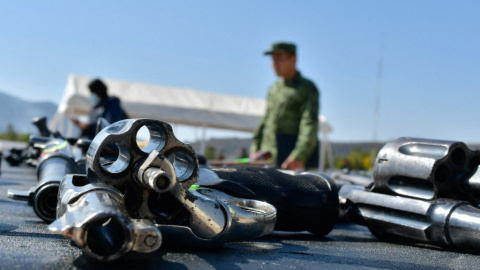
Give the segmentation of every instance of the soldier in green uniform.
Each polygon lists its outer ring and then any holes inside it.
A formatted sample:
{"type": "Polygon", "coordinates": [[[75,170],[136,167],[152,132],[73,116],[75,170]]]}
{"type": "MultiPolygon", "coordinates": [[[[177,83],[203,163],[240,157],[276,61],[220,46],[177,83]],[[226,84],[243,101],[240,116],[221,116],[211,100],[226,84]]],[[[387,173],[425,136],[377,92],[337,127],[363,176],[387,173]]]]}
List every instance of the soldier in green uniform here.
{"type": "Polygon", "coordinates": [[[273,68],[280,80],[274,83],[269,90],[268,95],[266,112],[255,133],[250,151],[250,160],[253,161],[263,157],[275,162],[277,167],[293,170],[318,167],[318,161],[319,151],[317,134],[319,126],[318,116],[319,112],[319,92],[314,83],[303,77],[296,68],[296,47],[293,43],[274,43],[270,51],[265,52],[265,55],[272,55],[273,68]]]}

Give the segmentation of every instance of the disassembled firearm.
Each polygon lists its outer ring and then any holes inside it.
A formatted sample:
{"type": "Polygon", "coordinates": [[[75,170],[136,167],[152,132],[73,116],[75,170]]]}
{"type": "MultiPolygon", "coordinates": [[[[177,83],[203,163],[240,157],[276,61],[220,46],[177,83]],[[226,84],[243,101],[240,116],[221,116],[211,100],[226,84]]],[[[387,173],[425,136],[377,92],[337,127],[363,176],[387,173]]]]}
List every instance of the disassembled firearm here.
{"type": "Polygon", "coordinates": [[[448,198],[468,201],[475,205],[480,204],[480,177],[472,177],[480,164],[480,150],[470,150],[465,144],[461,142],[408,138],[400,138],[386,144],[379,152],[374,167],[374,185],[373,192],[403,196],[427,200],[439,198],[448,198]]]}
{"type": "Polygon", "coordinates": [[[29,145],[25,148],[22,149],[18,148],[13,148],[9,150],[9,154],[6,158],[6,161],[12,166],[18,166],[24,162],[24,160],[27,165],[36,166],[41,153],[46,144],[54,137],[61,138],[58,133],[52,134],[48,129],[46,122],[46,117],[39,118],[33,118],[32,124],[36,126],[39,132],[39,135],[30,135],[29,140],[29,145]]]}
{"type": "Polygon", "coordinates": [[[56,218],[57,196],[60,183],[66,174],[79,173],[85,172],[85,159],[74,156],[72,148],[66,140],[57,138],[52,138],[43,147],[42,153],[39,159],[36,171],[38,182],[37,186],[32,186],[29,190],[23,191],[11,189],[8,190],[8,197],[15,200],[27,201],[33,208],[38,217],[48,223],[52,222],[56,218]]]}
{"type": "Polygon", "coordinates": [[[130,250],[146,253],[157,250],[162,242],[162,234],[149,219],[133,219],[128,216],[123,195],[113,187],[99,183],[90,183],[88,178],[84,175],[74,175],[70,174],[62,181],[59,192],[59,202],[57,212],[58,219],[51,224],[48,229],[62,234],[71,239],[87,254],[98,260],[107,261],[114,260],[130,250]]]}
{"type": "Polygon", "coordinates": [[[339,191],[340,202],[348,220],[368,227],[372,234],[383,240],[401,242],[419,242],[461,250],[477,251],[480,246],[480,210],[467,202],[449,199],[421,200],[366,191],[363,186],[345,185],[339,191]]]}
{"type": "Polygon", "coordinates": [[[447,141],[410,138],[400,138],[386,144],[379,152],[374,168],[374,184],[372,188],[355,185],[344,185],[340,188],[339,193],[341,208],[349,221],[367,226],[374,235],[384,240],[400,242],[420,242],[460,250],[477,251],[480,246],[480,209],[477,208],[480,201],[480,175],[476,173],[480,160],[480,152],[476,150],[470,150],[464,143],[447,141]]]}
{"type": "Polygon", "coordinates": [[[275,230],[288,231],[309,231],[319,236],[323,236],[329,233],[333,228],[336,222],[339,209],[338,192],[335,183],[327,176],[319,173],[311,172],[305,172],[295,175],[272,168],[264,168],[249,166],[238,166],[240,167],[220,168],[212,168],[210,171],[216,175],[211,177],[210,181],[206,181],[200,178],[199,183],[200,185],[214,188],[236,196],[250,197],[258,200],[265,201],[272,204],[277,210],[277,221],[275,225],[275,230]],[[248,189],[252,194],[239,191],[245,191],[237,186],[239,185],[248,189]],[[229,181],[235,183],[235,187],[224,182],[229,181]],[[218,178],[217,182],[214,178],[218,178]]]}
{"type": "MultiPolygon", "coordinates": [[[[225,168],[199,169],[198,159],[192,147],[179,141],[174,135],[170,125],[154,119],[130,119],[117,122],[101,130],[91,143],[86,153],[85,174],[71,174],[75,169],[75,159],[58,151],[43,155],[38,164],[39,185],[26,193],[9,191],[9,195],[35,202],[44,191],[59,185],[58,177],[67,174],[59,187],[55,221],[48,228],[73,240],[87,254],[101,261],[111,261],[130,251],[153,252],[163,245],[185,245],[197,247],[219,247],[228,241],[263,236],[275,230],[296,231],[307,230],[317,235],[327,235],[336,223],[339,212],[339,203],[348,220],[368,227],[375,236],[388,241],[419,242],[462,250],[476,248],[480,245],[480,209],[475,207],[480,201],[480,173],[476,174],[480,159],[480,151],[469,150],[464,143],[433,140],[402,138],[389,143],[380,151],[375,164],[373,183],[366,177],[339,176],[341,184],[340,191],[329,176],[312,172],[295,173],[266,168],[244,166],[225,168]],[[148,145],[139,144],[141,129],[147,129],[149,136],[148,145]],[[350,183],[362,183],[361,187],[350,183]]],[[[36,213],[47,221],[46,215],[34,208],[36,213]]]]}
{"type": "Polygon", "coordinates": [[[87,152],[86,158],[87,176],[74,175],[66,177],[60,191],[57,218],[50,226],[50,230],[60,233],[71,239],[88,254],[100,260],[113,260],[131,249],[143,252],[149,252],[158,248],[161,244],[146,247],[144,232],[167,245],[179,244],[200,247],[218,247],[228,241],[236,239],[258,237],[272,232],[275,224],[277,210],[271,205],[261,201],[237,198],[216,190],[201,188],[191,192],[189,188],[198,180],[199,170],[197,158],[192,147],[175,138],[170,125],[157,120],[147,119],[130,119],[117,122],[104,129],[94,138],[87,152]],[[114,219],[113,225],[121,232],[125,232],[118,242],[94,239],[98,234],[87,233],[92,229],[104,235],[115,235],[109,230],[118,230],[107,226],[114,219]],[[146,146],[140,147],[137,141],[139,130],[145,126],[148,130],[150,138],[146,146]],[[134,228],[134,220],[141,220],[142,228],[134,228]],[[105,225],[99,226],[103,220],[105,225]]]}
{"type": "MultiPolygon", "coordinates": [[[[34,119],[33,124],[38,128],[40,135],[31,135],[29,139],[29,147],[15,158],[12,159],[20,162],[24,160],[23,152],[28,151],[32,154],[26,155],[28,164],[36,166],[36,172],[38,184],[25,191],[10,189],[8,191],[8,197],[12,199],[26,201],[32,206],[37,216],[48,223],[52,222],[56,217],[57,198],[59,185],[64,176],[68,174],[85,174],[86,168],[85,154],[91,142],[90,140],[81,138],[75,138],[65,139],[57,132],[53,133],[48,130],[46,123],[46,117],[34,119]]],[[[97,130],[104,128],[108,123],[105,119],[100,118],[97,124],[97,130]]]]}

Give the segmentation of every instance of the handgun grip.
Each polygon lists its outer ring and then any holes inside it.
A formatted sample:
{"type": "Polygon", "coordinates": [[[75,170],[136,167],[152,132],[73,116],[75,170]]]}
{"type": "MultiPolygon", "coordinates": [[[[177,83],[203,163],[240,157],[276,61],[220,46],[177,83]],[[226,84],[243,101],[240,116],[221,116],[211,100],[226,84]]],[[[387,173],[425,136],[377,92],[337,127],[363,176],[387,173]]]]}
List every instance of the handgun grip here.
{"type": "MultiPolygon", "coordinates": [[[[335,224],[339,210],[338,191],[333,181],[324,175],[314,173],[310,173],[299,175],[292,175],[284,173],[273,168],[263,168],[248,166],[243,167],[223,168],[211,169],[222,179],[232,181],[237,183],[246,187],[255,193],[254,199],[267,202],[275,206],[277,210],[277,221],[275,226],[275,230],[289,231],[308,231],[321,236],[328,234],[332,229],[335,224]]],[[[223,191],[227,193],[230,191],[223,191]]]]}

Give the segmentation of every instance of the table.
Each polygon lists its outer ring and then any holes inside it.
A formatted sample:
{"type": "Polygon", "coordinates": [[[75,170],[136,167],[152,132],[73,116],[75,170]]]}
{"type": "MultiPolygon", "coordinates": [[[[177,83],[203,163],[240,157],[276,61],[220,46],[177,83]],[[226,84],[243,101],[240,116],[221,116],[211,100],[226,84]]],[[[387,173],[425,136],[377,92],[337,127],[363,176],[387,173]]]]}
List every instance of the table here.
{"type": "Polygon", "coordinates": [[[382,242],[370,234],[369,230],[359,225],[338,224],[330,234],[323,238],[319,238],[306,232],[292,233],[275,231],[272,235],[249,241],[227,243],[223,248],[214,250],[184,249],[164,247],[154,253],[146,254],[130,252],[114,262],[102,263],[82,254],[81,250],[71,245],[71,241],[48,230],[46,225],[35,214],[31,206],[24,202],[7,199],[7,188],[25,190],[36,184],[35,169],[27,166],[11,167],[6,162],[2,162],[0,182],[0,269],[157,269],[364,269],[478,269],[480,262],[480,256],[441,250],[434,247],[416,246],[382,242]]]}

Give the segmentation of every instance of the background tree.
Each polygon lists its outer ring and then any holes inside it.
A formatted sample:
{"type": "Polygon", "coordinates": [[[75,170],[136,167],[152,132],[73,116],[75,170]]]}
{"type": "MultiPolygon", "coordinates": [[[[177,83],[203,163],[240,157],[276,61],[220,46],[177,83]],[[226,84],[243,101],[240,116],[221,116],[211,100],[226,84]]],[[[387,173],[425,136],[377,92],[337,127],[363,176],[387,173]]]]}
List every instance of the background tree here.
{"type": "Polygon", "coordinates": [[[4,133],[0,133],[0,139],[4,140],[15,141],[23,141],[28,142],[29,140],[29,134],[20,134],[15,131],[14,126],[10,123],[9,123],[5,132],[4,133]]]}
{"type": "Polygon", "coordinates": [[[216,158],[215,151],[215,147],[211,145],[208,145],[206,148],[205,153],[205,157],[207,160],[211,160],[216,158]]]}

